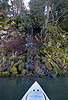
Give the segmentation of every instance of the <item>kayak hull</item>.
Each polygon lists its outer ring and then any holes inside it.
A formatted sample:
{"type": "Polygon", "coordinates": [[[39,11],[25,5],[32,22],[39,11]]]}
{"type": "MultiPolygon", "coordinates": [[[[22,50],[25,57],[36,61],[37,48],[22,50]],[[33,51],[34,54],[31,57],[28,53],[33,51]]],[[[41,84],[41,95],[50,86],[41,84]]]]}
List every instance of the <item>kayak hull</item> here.
{"type": "Polygon", "coordinates": [[[50,100],[46,94],[38,83],[35,81],[34,83],[28,90],[21,100],[39,100],[37,99],[42,100],[50,100]]]}

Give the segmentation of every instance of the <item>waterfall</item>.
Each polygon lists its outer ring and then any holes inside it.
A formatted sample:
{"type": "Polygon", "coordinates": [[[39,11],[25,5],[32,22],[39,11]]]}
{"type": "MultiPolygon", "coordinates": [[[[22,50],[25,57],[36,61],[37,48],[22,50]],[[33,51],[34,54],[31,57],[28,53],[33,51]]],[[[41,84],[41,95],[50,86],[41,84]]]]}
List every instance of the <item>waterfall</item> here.
{"type": "Polygon", "coordinates": [[[27,45],[26,43],[27,51],[27,56],[26,67],[28,71],[29,69],[32,65],[32,58],[31,60],[32,56],[31,54],[33,51],[32,47],[33,49],[33,26],[31,24],[29,27],[28,25],[27,34],[27,45]],[[28,51],[29,49],[29,53],[28,51]]]}
{"type": "Polygon", "coordinates": [[[29,27],[28,25],[28,29],[27,32],[28,30],[27,40],[27,44],[33,43],[33,26],[31,24],[29,27]]]}

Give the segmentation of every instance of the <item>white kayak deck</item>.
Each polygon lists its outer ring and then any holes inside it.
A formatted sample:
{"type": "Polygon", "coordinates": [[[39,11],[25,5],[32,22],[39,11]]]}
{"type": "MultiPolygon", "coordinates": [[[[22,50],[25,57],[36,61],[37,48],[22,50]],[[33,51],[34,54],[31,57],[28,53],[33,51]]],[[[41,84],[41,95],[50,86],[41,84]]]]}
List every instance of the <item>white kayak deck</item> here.
{"type": "Polygon", "coordinates": [[[39,84],[35,81],[35,82],[29,89],[26,93],[21,100],[39,100],[37,99],[42,100],[50,100],[43,90],[39,84]]]}

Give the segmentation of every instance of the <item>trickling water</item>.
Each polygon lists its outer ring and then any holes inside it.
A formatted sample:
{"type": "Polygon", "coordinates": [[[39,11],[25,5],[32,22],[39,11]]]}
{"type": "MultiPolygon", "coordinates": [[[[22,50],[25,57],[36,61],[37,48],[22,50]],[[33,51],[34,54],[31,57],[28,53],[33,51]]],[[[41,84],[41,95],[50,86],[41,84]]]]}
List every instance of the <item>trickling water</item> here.
{"type": "MultiPolygon", "coordinates": [[[[27,47],[27,50],[30,49],[30,52],[29,52],[29,57],[27,53],[26,68],[27,68],[27,70],[31,67],[32,63],[31,63],[32,61],[31,61],[31,54],[33,52],[32,46],[33,47],[33,26],[31,25],[29,26],[27,31],[28,31],[28,35],[27,35],[27,44],[25,46],[27,47]]],[[[28,53],[28,52],[27,52],[28,53]]]]}
{"type": "Polygon", "coordinates": [[[28,32],[27,39],[27,45],[29,43],[33,43],[33,26],[31,24],[28,28],[28,32]]]}

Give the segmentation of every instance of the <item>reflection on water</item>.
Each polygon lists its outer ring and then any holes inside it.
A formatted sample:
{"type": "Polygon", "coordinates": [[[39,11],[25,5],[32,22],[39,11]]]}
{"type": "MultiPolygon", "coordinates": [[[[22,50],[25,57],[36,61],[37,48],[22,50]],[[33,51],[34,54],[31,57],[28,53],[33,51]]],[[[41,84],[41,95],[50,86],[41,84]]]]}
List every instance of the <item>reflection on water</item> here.
{"type": "Polygon", "coordinates": [[[68,77],[64,77],[54,78],[56,79],[52,78],[47,78],[49,77],[43,78],[36,78],[32,77],[34,78],[29,77],[27,78],[28,77],[24,78],[21,77],[17,78],[0,78],[0,100],[21,100],[22,97],[28,89],[34,82],[34,81],[38,81],[38,82],[44,90],[48,96],[49,96],[50,100],[68,100],[68,77]]]}

